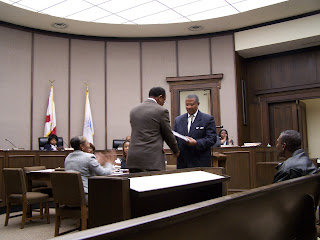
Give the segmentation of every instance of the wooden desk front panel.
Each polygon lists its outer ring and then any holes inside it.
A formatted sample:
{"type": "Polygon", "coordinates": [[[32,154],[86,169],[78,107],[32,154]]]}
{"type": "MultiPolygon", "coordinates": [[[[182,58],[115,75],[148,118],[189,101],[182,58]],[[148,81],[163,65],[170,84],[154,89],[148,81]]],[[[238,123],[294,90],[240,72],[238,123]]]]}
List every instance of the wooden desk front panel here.
{"type": "Polygon", "coordinates": [[[104,225],[152,213],[170,209],[205,200],[226,195],[225,183],[230,179],[226,176],[222,179],[211,181],[209,185],[203,184],[196,184],[167,189],[155,190],[151,195],[143,193],[139,195],[130,190],[130,177],[135,177],[174,173],[200,170],[217,173],[223,170],[220,168],[195,168],[193,169],[184,169],[168,171],[164,171],[137,173],[119,176],[99,177],[98,176],[89,178],[89,212],[88,223],[90,228],[104,225]]]}
{"type": "Polygon", "coordinates": [[[222,195],[222,183],[215,183],[209,185],[197,187],[198,186],[190,186],[190,188],[179,189],[178,187],[173,191],[167,191],[162,194],[157,194],[150,196],[140,197],[138,193],[134,191],[130,190],[131,208],[131,217],[133,218],[147,215],[163,211],[196,203],[223,196],[222,195]]]}
{"type": "Polygon", "coordinates": [[[229,183],[228,184],[228,189],[229,193],[232,192],[236,192],[240,190],[247,190],[251,188],[252,187],[250,173],[250,152],[248,151],[232,151],[234,152],[229,152],[223,153],[228,156],[227,157],[226,166],[226,174],[230,176],[231,178],[229,183]]]}
{"type": "Polygon", "coordinates": [[[279,163],[280,162],[258,162],[256,165],[256,186],[258,187],[268,185],[273,183],[273,179],[276,173],[277,172],[276,167],[279,163]]]}
{"type": "Polygon", "coordinates": [[[5,200],[4,201],[5,196],[4,191],[3,174],[3,173],[2,169],[4,168],[5,160],[5,156],[3,152],[0,152],[0,180],[0,207],[2,203],[3,205],[5,200]]]}
{"type": "Polygon", "coordinates": [[[38,165],[36,161],[36,156],[34,155],[24,155],[20,154],[22,155],[8,155],[8,167],[11,168],[22,168],[26,166],[34,166],[38,165]]]}
{"type": "Polygon", "coordinates": [[[39,155],[39,165],[42,166],[46,166],[47,169],[52,169],[60,167],[60,168],[64,168],[64,163],[66,156],[67,155],[39,155]]]}

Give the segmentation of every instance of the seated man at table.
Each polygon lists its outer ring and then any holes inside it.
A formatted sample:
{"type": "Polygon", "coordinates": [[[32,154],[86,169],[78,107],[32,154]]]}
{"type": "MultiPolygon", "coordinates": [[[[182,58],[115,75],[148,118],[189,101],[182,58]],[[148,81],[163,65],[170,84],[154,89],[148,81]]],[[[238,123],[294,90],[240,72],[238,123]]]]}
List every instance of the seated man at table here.
{"type": "Polygon", "coordinates": [[[294,130],[287,130],[282,132],[277,140],[277,144],[276,146],[279,157],[287,158],[287,160],[277,166],[278,171],[274,177],[274,183],[283,181],[303,176],[312,174],[317,173],[317,169],[310,159],[308,157],[305,152],[301,148],[301,134],[294,130]]]}
{"type": "Polygon", "coordinates": [[[86,195],[86,202],[88,205],[88,178],[96,175],[100,176],[105,175],[111,175],[113,168],[113,164],[111,163],[112,159],[107,156],[103,158],[100,158],[98,163],[95,154],[88,153],[90,146],[90,144],[84,136],[73,137],[70,141],[72,148],[74,148],[74,152],[70,153],[65,160],[65,171],[73,171],[80,172],[83,183],[85,195],[86,195]]]}

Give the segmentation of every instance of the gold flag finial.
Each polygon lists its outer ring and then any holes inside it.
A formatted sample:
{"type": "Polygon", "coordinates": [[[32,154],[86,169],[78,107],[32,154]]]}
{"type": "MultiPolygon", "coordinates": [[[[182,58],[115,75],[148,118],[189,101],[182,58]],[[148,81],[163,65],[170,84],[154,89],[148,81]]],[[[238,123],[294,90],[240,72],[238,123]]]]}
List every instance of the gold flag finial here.
{"type": "Polygon", "coordinates": [[[50,85],[53,86],[53,83],[55,80],[50,81],[52,80],[50,80],[48,81],[52,84],[50,85]]]}
{"type": "Polygon", "coordinates": [[[83,83],[86,85],[86,89],[88,92],[88,84],[87,83],[83,83]]]}

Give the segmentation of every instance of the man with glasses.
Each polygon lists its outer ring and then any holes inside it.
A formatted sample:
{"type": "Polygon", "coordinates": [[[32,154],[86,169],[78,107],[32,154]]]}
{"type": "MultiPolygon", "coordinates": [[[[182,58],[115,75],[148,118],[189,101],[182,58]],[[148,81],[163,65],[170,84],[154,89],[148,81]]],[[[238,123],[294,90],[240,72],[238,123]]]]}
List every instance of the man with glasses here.
{"type": "Polygon", "coordinates": [[[163,148],[163,142],[164,140],[176,156],[180,155],[176,140],[172,132],[168,110],[163,107],[166,99],[166,93],[164,89],[160,87],[154,87],[149,92],[149,98],[145,101],[132,109],[130,113],[130,122],[132,131],[131,136],[130,146],[127,159],[127,168],[129,168],[130,173],[135,172],[150,171],[165,170],[165,154],[163,148]]]}

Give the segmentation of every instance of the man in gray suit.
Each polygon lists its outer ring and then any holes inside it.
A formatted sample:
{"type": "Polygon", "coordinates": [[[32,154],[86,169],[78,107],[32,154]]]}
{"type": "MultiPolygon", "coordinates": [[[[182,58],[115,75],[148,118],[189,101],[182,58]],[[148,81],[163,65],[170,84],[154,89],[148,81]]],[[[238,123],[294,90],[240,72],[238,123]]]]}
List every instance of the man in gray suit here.
{"type": "Polygon", "coordinates": [[[160,87],[154,87],[149,92],[149,98],[145,101],[132,109],[130,113],[130,120],[132,131],[129,151],[127,161],[127,168],[132,172],[152,171],[159,170],[165,170],[165,154],[163,148],[163,142],[164,140],[176,156],[180,155],[177,143],[171,129],[168,109],[163,108],[166,98],[166,94],[164,89],[160,87]]]}

